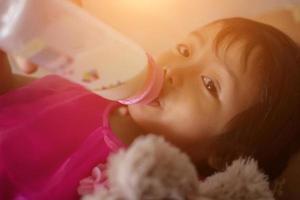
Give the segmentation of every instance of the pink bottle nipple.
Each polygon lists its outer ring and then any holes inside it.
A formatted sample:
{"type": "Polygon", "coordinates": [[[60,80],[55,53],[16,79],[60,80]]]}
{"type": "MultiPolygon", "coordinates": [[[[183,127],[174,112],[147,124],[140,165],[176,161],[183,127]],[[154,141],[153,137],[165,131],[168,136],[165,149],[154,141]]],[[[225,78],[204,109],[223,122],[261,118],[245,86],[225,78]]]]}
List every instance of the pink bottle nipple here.
{"type": "Polygon", "coordinates": [[[151,102],[158,97],[162,88],[163,84],[163,71],[161,67],[156,65],[152,57],[148,54],[147,53],[148,61],[148,65],[149,69],[146,81],[142,90],[138,92],[132,97],[117,101],[119,102],[126,105],[139,103],[140,104],[147,104],[151,102]]]}

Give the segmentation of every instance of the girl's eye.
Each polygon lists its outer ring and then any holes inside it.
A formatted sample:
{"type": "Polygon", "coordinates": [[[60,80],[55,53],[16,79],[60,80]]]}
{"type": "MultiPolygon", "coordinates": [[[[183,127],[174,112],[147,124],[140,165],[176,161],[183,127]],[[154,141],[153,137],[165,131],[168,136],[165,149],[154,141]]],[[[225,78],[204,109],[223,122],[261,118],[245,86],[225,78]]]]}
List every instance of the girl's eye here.
{"type": "Polygon", "coordinates": [[[179,54],[185,57],[189,57],[191,55],[191,51],[187,45],[183,44],[178,44],[176,48],[179,54]]]}
{"type": "Polygon", "coordinates": [[[216,94],[217,96],[217,89],[213,80],[210,78],[206,76],[201,76],[202,80],[203,83],[206,88],[209,92],[215,96],[216,94]]]}

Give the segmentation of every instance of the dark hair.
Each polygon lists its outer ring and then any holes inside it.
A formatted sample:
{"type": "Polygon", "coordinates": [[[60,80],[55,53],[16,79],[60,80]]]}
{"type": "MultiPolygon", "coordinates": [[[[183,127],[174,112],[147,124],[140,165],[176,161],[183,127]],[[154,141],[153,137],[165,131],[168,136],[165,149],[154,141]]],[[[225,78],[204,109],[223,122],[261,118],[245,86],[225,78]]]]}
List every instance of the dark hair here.
{"type": "Polygon", "coordinates": [[[299,46],[285,34],[269,25],[242,18],[230,18],[216,21],[212,23],[221,23],[223,27],[218,33],[215,39],[215,46],[217,53],[221,46],[227,49],[237,41],[244,41],[242,56],[241,61],[243,65],[256,65],[251,67],[258,67],[263,73],[263,82],[258,103],[233,118],[225,129],[223,134],[216,136],[212,146],[212,154],[209,156],[213,159],[211,167],[217,170],[223,170],[225,166],[240,157],[252,157],[256,159],[262,171],[268,175],[271,180],[277,177],[283,170],[290,156],[298,149],[300,141],[300,53],[299,46]],[[256,47],[260,49],[255,57],[255,62],[249,63],[248,58],[256,47]]]}

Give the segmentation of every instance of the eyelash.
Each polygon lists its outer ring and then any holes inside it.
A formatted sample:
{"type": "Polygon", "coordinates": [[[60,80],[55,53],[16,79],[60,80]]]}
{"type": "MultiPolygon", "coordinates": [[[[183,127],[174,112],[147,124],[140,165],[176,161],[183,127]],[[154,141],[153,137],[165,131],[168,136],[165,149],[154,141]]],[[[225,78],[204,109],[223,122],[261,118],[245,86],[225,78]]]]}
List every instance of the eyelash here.
{"type": "Polygon", "coordinates": [[[213,96],[217,96],[218,94],[218,92],[215,84],[213,80],[210,78],[206,76],[201,76],[202,81],[205,87],[213,96]]]}

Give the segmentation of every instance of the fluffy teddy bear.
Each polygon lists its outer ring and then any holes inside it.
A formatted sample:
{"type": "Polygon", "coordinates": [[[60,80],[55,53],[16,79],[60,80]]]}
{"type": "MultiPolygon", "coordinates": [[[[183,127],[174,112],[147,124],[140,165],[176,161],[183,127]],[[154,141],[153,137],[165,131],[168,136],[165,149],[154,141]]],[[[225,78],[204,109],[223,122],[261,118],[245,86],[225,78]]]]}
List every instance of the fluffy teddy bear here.
{"type": "Polygon", "coordinates": [[[108,183],[109,187],[102,186],[91,195],[83,196],[83,200],[197,200],[274,200],[266,176],[259,171],[256,162],[252,159],[240,159],[235,161],[223,172],[216,173],[202,181],[198,179],[196,170],[188,156],[162,138],[153,135],[139,137],[127,150],[122,150],[109,158],[107,169],[108,183]]]}

